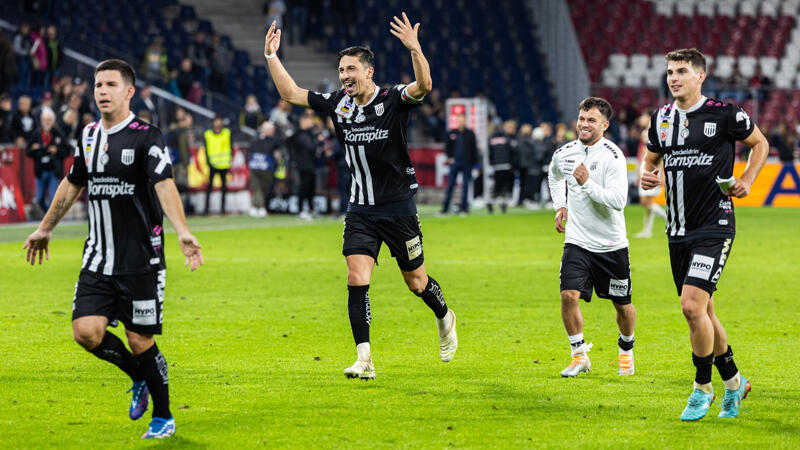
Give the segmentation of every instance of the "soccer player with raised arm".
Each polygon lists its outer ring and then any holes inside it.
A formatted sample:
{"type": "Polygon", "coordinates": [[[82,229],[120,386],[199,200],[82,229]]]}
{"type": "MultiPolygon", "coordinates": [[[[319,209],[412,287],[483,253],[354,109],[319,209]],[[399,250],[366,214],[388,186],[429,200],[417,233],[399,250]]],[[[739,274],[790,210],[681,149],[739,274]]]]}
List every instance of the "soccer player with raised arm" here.
{"type": "Polygon", "coordinates": [[[628,191],[626,159],[620,149],[612,142],[603,137],[612,115],[612,107],[605,99],[590,96],[580,103],[577,125],[578,139],[568,143],[555,151],[549,167],[548,181],[555,210],[555,230],[566,235],[560,270],[561,308],[562,318],[570,343],[572,361],[560,374],[564,377],[575,377],[592,369],[588,353],[592,345],[585,342],[583,334],[583,319],[578,300],[591,301],[593,289],[598,297],[612,300],[615,309],[619,333],[618,375],[634,375],[634,360],[633,353],[636,312],[631,300],[630,265],[624,213],[628,191]]]}
{"type": "Polygon", "coordinates": [[[357,352],[357,362],[343,371],[346,377],[366,379],[375,378],[375,369],[371,357],[369,332],[371,313],[368,291],[371,274],[382,243],[386,243],[397,263],[409,289],[423,300],[435,314],[438,329],[440,360],[449,362],[458,348],[454,312],[447,307],[440,285],[426,273],[423,256],[422,235],[414,198],[418,185],[407,148],[407,125],[410,111],[419,105],[432,86],[429,66],[418,40],[419,23],[412,25],[404,12],[402,18],[394,17],[389,31],[410,51],[416,80],[408,85],[381,88],[374,83],[373,53],[365,47],[350,47],[339,52],[338,71],[342,89],[331,93],[319,93],[299,88],[284,68],[277,56],[281,35],[274,22],[267,31],[264,52],[271,75],[282,98],[292,104],[319,111],[332,119],[351,174],[350,197],[343,231],[343,255],[347,258],[348,312],[357,352]]]}
{"type": "Polygon", "coordinates": [[[152,335],[161,334],[165,280],[163,217],[165,213],[176,230],[185,261],[193,271],[204,262],[199,243],[188,229],[177,189],[172,178],[172,167],[160,130],[136,119],[129,107],[134,93],[135,74],[131,66],[122,60],[112,59],[99,63],[95,71],[94,97],[102,120],[88,125],[83,129],[69,174],[61,182],[46,216],[24,244],[30,264],[49,256],[49,243],[53,230],[85,187],[88,192],[89,231],[84,247],[81,269],[74,296],[72,311],[72,327],[75,340],[92,354],[117,366],[129,376],[133,383],[129,417],[135,421],[147,410],[150,395],[153,401],[152,419],[143,438],[165,438],[175,433],[175,422],[169,409],[168,366],[152,335]],[[116,335],[106,330],[109,325],[116,326],[117,321],[123,322],[131,353],[116,335]]]}
{"type": "Polygon", "coordinates": [[[719,418],[737,418],[740,404],[750,390],[750,382],[738,372],[726,333],[714,310],[714,291],[730,255],[735,232],[735,221],[732,197],[742,198],[748,195],[750,188],[764,165],[769,147],[766,139],[747,114],[740,107],[702,96],[701,87],[706,75],[706,59],[698,49],[680,49],[666,54],[667,82],[675,101],[655,111],[650,120],[647,148],[641,180],[642,189],[651,189],[660,185],[658,164],[663,160],[666,183],[667,214],[666,227],[673,278],[689,328],[693,362],[696,368],[694,389],[681,416],[684,421],[700,421],[706,414],[715,397],[711,381],[712,365],[716,366],[726,387],[719,418]],[[740,178],[733,178],[735,141],[740,141],[752,149],[747,166],[740,178]]]}

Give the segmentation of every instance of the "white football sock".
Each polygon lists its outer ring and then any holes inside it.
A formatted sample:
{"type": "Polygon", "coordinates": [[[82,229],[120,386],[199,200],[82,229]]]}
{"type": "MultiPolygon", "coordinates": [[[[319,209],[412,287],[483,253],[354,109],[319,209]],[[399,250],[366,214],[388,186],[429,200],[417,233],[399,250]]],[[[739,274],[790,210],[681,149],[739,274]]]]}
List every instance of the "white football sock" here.
{"type": "Polygon", "coordinates": [[[437,325],[440,336],[443,336],[450,328],[452,324],[453,320],[453,316],[448,309],[448,313],[441,319],[437,318],[437,325]]]}
{"type": "Polygon", "coordinates": [[[666,219],[666,213],[663,207],[657,204],[653,203],[651,206],[651,210],[654,214],[663,219],[666,219]]]}
{"type": "Polygon", "coordinates": [[[357,345],[358,360],[365,361],[371,361],[371,357],[370,342],[365,342],[357,345]]]}
{"type": "Polygon", "coordinates": [[[698,384],[697,382],[693,382],[694,386],[694,389],[699,389],[708,394],[712,393],[713,391],[712,383],[702,384],[698,384]]]}
{"type": "Polygon", "coordinates": [[[739,389],[740,385],[740,375],[738,371],[731,379],[723,381],[725,386],[726,390],[731,390],[731,391],[739,389]]]}

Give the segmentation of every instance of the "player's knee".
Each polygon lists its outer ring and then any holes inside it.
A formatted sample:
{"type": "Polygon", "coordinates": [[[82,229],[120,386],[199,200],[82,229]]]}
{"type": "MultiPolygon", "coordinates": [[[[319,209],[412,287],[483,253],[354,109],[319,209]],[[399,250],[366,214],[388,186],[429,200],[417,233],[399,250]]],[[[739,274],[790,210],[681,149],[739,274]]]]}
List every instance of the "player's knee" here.
{"type": "Polygon", "coordinates": [[[152,336],[141,335],[129,333],[127,335],[129,345],[134,354],[139,354],[143,353],[149,349],[154,344],[154,340],[152,336]]]}
{"type": "Polygon", "coordinates": [[[686,319],[690,321],[696,320],[703,313],[705,308],[703,308],[696,302],[689,300],[682,300],[681,303],[682,312],[686,319]]]}
{"type": "Polygon", "coordinates": [[[427,276],[424,280],[419,277],[413,277],[415,278],[405,280],[410,291],[414,293],[415,295],[420,296],[425,290],[427,283],[427,276]]]}
{"type": "Polygon", "coordinates": [[[347,280],[347,284],[350,286],[363,286],[369,284],[369,276],[359,272],[355,271],[348,271],[347,280]]]}
{"type": "Polygon", "coordinates": [[[561,299],[562,303],[573,303],[578,301],[580,296],[579,292],[575,291],[562,291],[561,294],[561,299]]]}
{"type": "Polygon", "coordinates": [[[99,330],[89,327],[73,327],[73,337],[76,342],[88,351],[91,351],[98,347],[102,341],[105,330],[101,329],[99,330]]]}

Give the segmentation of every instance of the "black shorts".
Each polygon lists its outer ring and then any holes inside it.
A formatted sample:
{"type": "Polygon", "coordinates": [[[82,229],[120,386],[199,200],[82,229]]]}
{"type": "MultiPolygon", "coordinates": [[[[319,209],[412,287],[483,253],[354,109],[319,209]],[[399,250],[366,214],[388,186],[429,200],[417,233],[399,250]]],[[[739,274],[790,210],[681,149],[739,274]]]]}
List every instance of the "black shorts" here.
{"type": "Polygon", "coordinates": [[[420,222],[417,215],[409,216],[377,216],[348,212],[345,218],[343,234],[343,256],[361,254],[370,256],[377,261],[380,248],[383,241],[388,246],[400,269],[404,271],[412,271],[420,267],[423,263],[422,236],[420,222]]]}
{"type": "Polygon", "coordinates": [[[587,302],[591,301],[593,288],[598,297],[612,300],[616,304],[624,305],[631,303],[631,288],[629,254],[628,247],[614,251],[599,253],[591,252],[573,244],[565,244],[560,269],[560,291],[571,290],[580,291],[580,297],[587,302]]]}
{"type": "Polygon", "coordinates": [[[732,246],[733,238],[709,238],[669,244],[669,249],[672,273],[678,296],[682,295],[682,288],[684,284],[700,288],[713,295],[725,264],[729,256],[732,246]]]}
{"type": "Polygon", "coordinates": [[[141,274],[106,276],[85,272],[80,273],[73,302],[72,320],[85,316],[98,315],[107,317],[110,322],[118,320],[125,324],[126,329],[142,334],[162,334],[162,313],[165,283],[165,269],[159,271],[141,274]]]}
{"type": "Polygon", "coordinates": [[[514,172],[510,170],[499,170],[494,173],[495,186],[494,187],[494,197],[510,195],[512,193],[514,184],[514,172]]]}

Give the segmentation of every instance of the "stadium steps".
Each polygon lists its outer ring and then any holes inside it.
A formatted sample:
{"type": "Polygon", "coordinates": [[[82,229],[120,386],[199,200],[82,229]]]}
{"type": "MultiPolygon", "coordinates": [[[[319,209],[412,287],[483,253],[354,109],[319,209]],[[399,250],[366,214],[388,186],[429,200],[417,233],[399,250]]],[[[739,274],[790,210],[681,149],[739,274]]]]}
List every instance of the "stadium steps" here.
{"type": "MultiPolygon", "coordinates": [[[[242,0],[237,2],[236,9],[215,0],[184,0],[183,3],[194,5],[199,17],[211,21],[216,32],[230,37],[235,47],[247,52],[254,65],[262,65],[266,16],[262,14],[263,0],[242,0]]],[[[300,87],[316,90],[323,78],[336,79],[336,60],[334,55],[316,50],[310,45],[288,45],[287,36],[283,36],[281,45],[282,61],[289,72],[300,87]]]]}

